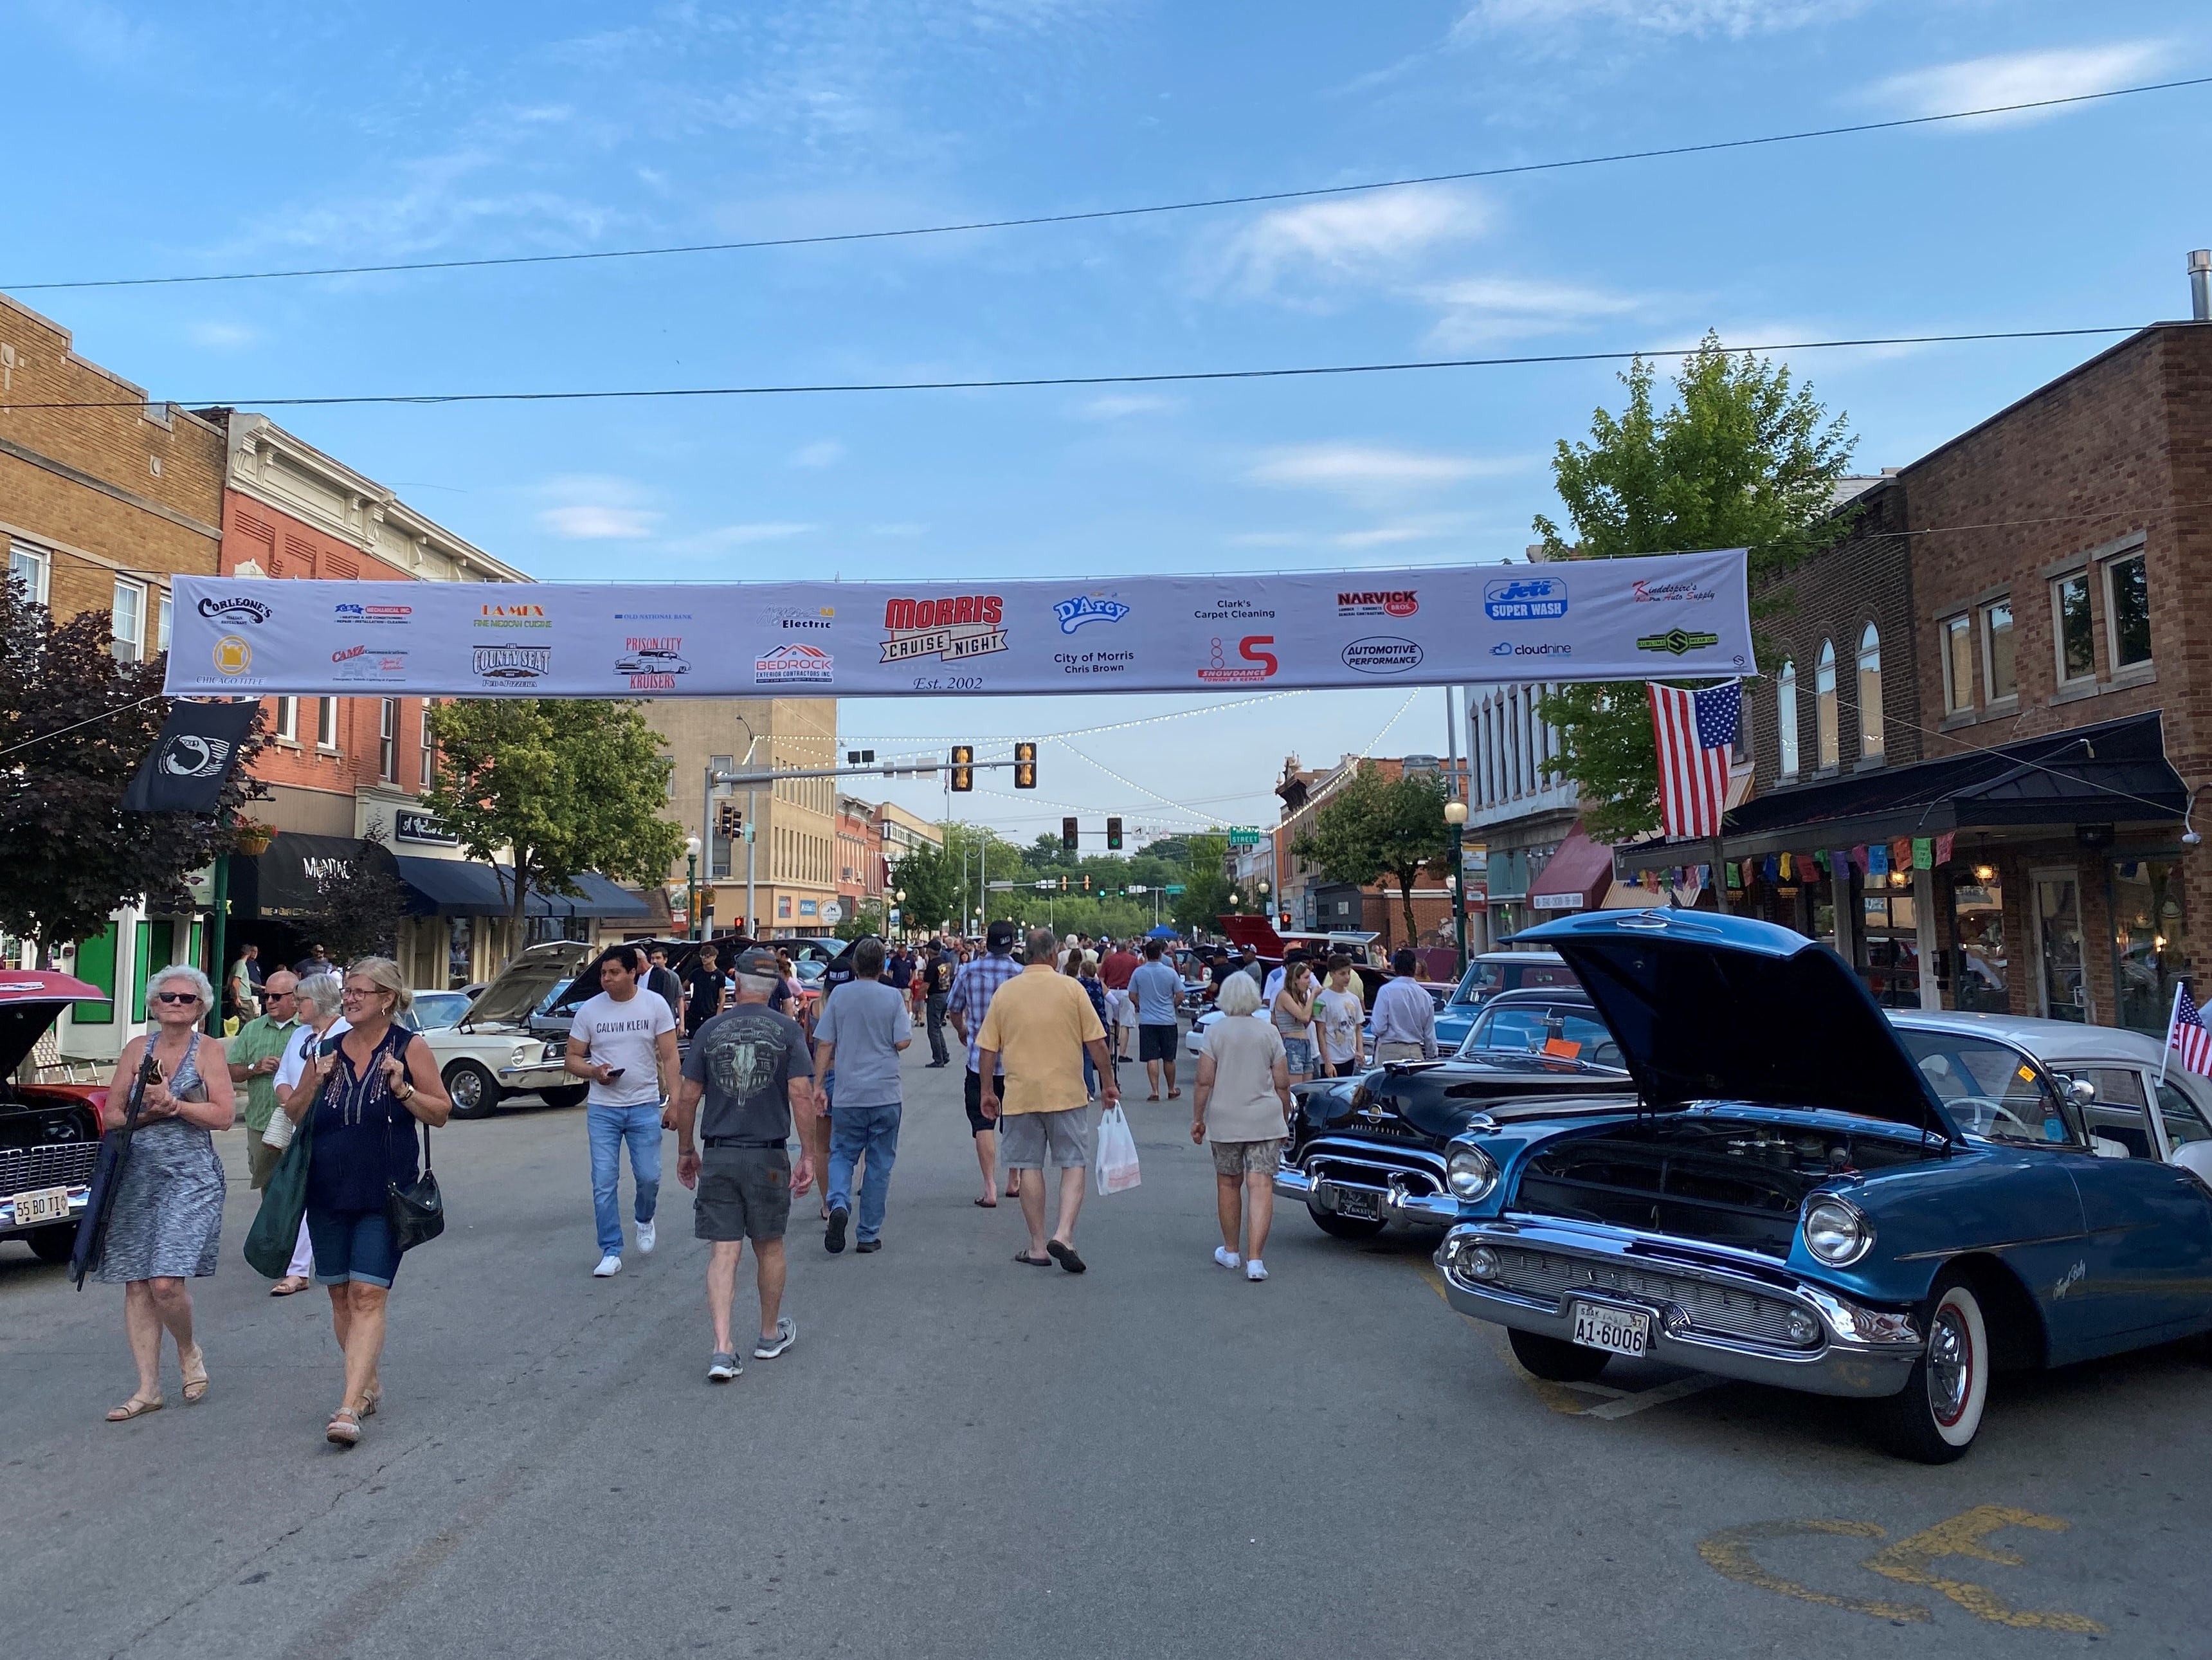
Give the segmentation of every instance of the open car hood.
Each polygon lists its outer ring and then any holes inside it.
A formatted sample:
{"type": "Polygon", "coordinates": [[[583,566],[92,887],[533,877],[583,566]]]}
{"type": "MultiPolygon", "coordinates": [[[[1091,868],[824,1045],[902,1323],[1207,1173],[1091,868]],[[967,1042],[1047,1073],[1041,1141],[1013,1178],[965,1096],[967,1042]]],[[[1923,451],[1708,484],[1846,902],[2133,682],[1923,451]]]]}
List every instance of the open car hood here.
{"type": "Polygon", "coordinates": [[[10,970],[0,972],[0,1080],[11,1077],[64,1010],[73,1002],[105,1000],[107,994],[91,984],[69,976],[52,971],[10,970]]]}
{"type": "Polygon", "coordinates": [[[1516,943],[1540,943],[1560,952],[1618,1042],[1647,1105],[1665,1110],[1699,1100],[1735,1100],[1786,1109],[1835,1111],[1886,1120],[1956,1141],[1958,1132],[1881,1012],[1850,967],[1832,950],[1786,928],[1747,918],[1680,909],[1581,913],[1520,933],[1516,943]]]}

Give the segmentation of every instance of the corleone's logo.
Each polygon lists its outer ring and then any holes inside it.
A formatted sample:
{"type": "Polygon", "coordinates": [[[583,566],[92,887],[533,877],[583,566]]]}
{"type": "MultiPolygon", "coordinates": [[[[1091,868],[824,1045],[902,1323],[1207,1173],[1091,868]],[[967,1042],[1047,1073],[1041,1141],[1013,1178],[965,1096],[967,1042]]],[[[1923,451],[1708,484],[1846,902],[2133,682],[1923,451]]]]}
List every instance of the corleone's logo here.
{"type": "Polygon", "coordinates": [[[626,636],[623,654],[614,666],[614,673],[628,678],[630,690],[665,690],[673,689],[676,677],[689,672],[689,663],[679,655],[683,636],[626,636]]]}
{"type": "Polygon", "coordinates": [[[1565,617],[1569,610],[1568,590],[1563,580],[1553,577],[1532,577],[1489,581],[1484,588],[1484,608],[1488,617],[1502,621],[1528,621],[1557,619],[1565,617]]]}
{"type": "Polygon", "coordinates": [[[1340,592],[1337,596],[1337,607],[1340,617],[1385,615],[1395,617],[1410,617],[1419,611],[1416,590],[1393,590],[1389,591],[1340,592]]]}
{"type": "Polygon", "coordinates": [[[472,648],[474,672],[482,678],[503,681],[535,680],[550,673],[550,647],[477,647],[472,648]]]}
{"type": "Polygon", "coordinates": [[[1000,595],[985,594],[926,599],[892,599],[886,602],[881,662],[893,664],[932,656],[950,663],[1008,650],[1007,637],[1002,626],[1003,602],[1000,595]]]}
{"type": "Polygon", "coordinates": [[[356,603],[342,603],[334,606],[333,615],[337,620],[351,624],[388,625],[404,624],[412,616],[412,606],[404,605],[366,605],[356,603]]]}
{"type": "Polygon", "coordinates": [[[171,741],[164,749],[159,764],[161,772],[180,778],[210,778],[222,775],[232,747],[228,741],[183,733],[171,741]]]}
{"type": "Polygon", "coordinates": [[[502,605],[484,604],[479,605],[479,617],[472,621],[472,626],[482,629],[550,629],[551,623],[541,605],[532,604],[502,605]]]}
{"type": "Polygon", "coordinates": [[[203,617],[229,624],[265,624],[272,612],[270,606],[256,599],[242,596],[220,598],[204,598],[198,602],[197,611],[203,617]]]}
{"type": "Polygon", "coordinates": [[[834,679],[834,655],[811,644],[788,642],[757,658],[754,664],[756,684],[772,684],[801,683],[826,684],[834,679]]]}
{"type": "Polygon", "coordinates": [[[1053,608],[1063,635],[1072,635],[1085,624],[1097,622],[1118,623],[1130,612],[1132,606],[1109,596],[1090,594],[1073,597],[1056,603],[1053,608]]]}
{"type": "Polygon", "coordinates": [[[829,631],[833,626],[835,607],[823,606],[817,608],[786,607],[771,611],[781,630],[829,631]]]}
{"type": "Polygon", "coordinates": [[[254,652],[250,642],[237,635],[225,635],[215,643],[212,652],[213,666],[219,673],[228,677],[241,676],[251,668],[254,652]]]}
{"type": "Polygon", "coordinates": [[[1402,674],[1420,666],[1425,654],[1421,645],[1411,640],[1396,636],[1377,635],[1356,640],[1344,648],[1340,657],[1347,667],[1364,674],[1382,676],[1402,674]]]}
{"type": "Polygon", "coordinates": [[[1716,633],[1692,631],[1676,629],[1664,633],[1638,637],[1636,643],[1638,650],[1681,656],[1692,651],[1712,648],[1719,643],[1718,636],[1716,633]]]}
{"type": "Polygon", "coordinates": [[[1210,642],[1209,664],[1196,670],[1197,678],[1209,684],[1243,684],[1261,683],[1278,673],[1279,664],[1276,654],[1271,649],[1275,644],[1274,635],[1249,635],[1238,640],[1237,662],[1227,660],[1223,638],[1215,635],[1210,642]]]}
{"type": "Polygon", "coordinates": [[[1694,581],[1687,580],[1658,582],[1638,579],[1632,582],[1632,599],[1633,603],[1704,603],[1717,599],[1716,589],[1701,587],[1694,581]]]}
{"type": "Polygon", "coordinates": [[[1555,642],[1536,643],[1516,642],[1502,641],[1491,647],[1491,654],[1502,657],[1520,656],[1565,656],[1573,654],[1572,644],[1555,642]]]}

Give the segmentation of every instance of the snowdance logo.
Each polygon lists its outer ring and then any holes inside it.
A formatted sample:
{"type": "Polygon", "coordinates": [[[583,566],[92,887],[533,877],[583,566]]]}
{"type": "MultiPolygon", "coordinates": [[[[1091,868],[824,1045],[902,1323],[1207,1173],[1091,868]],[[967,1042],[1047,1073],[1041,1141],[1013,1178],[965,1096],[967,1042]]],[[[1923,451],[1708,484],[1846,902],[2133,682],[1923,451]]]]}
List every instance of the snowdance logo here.
{"type": "Polygon", "coordinates": [[[1057,603],[1053,608],[1063,635],[1072,635],[1086,623],[1096,622],[1117,623],[1129,613],[1133,607],[1110,597],[1097,595],[1080,595],[1057,603]]]}

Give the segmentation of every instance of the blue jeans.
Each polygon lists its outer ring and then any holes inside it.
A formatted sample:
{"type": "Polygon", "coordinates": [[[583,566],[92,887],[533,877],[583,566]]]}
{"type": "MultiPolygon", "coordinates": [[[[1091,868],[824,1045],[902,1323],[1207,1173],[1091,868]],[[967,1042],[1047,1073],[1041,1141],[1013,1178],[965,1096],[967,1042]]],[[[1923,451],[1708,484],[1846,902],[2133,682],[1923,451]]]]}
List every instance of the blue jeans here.
{"type": "Polygon", "coordinates": [[[641,1224],[652,1221],[655,1214],[661,1170],[662,1128],[658,1102],[627,1107],[592,1104],[586,1108],[592,1191],[599,1245],[604,1253],[620,1255],[623,1241],[617,1201],[621,1149],[627,1141],[635,1189],[635,1219],[641,1224]]]}
{"type": "Polygon", "coordinates": [[[866,1182],[860,1196],[856,1234],[860,1241],[872,1241],[879,1236],[886,1210],[889,1182],[896,1157],[902,1110],[899,1103],[871,1106],[839,1106],[832,1112],[828,1198],[831,1208],[852,1210],[854,1164],[866,1158],[866,1182]]]}

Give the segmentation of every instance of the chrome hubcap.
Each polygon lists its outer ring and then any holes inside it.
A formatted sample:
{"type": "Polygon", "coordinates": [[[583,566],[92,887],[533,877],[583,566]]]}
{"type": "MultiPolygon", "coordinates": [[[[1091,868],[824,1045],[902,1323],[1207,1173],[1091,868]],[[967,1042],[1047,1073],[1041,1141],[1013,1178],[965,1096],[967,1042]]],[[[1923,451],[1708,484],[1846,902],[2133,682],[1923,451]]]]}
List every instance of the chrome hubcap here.
{"type": "Polygon", "coordinates": [[[1939,1421],[1947,1426],[1956,1424],[1965,1410],[1972,1380],[1972,1358],[1971,1337],[1963,1317],[1955,1308],[1947,1305],[1938,1311],[1932,1325],[1927,1356],[1927,1386],[1931,1409],[1939,1421]]]}
{"type": "Polygon", "coordinates": [[[451,1098],[459,1104],[467,1108],[472,1108],[478,1104],[481,1098],[480,1081],[474,1073],[464,1072],[456,1075],[450,1091],[451,1098]]]}

